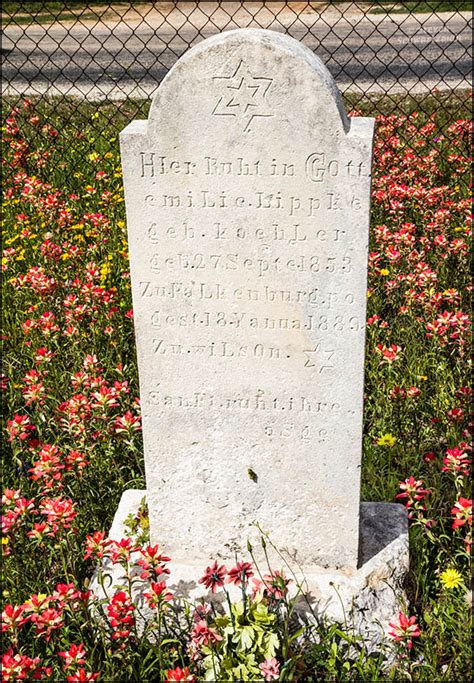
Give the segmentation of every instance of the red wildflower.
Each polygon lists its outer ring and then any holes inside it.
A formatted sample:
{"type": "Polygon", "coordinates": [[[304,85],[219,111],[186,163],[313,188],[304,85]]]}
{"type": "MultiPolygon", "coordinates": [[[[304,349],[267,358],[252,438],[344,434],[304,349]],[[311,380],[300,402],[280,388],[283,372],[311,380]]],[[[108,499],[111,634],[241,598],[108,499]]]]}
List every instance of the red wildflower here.
{"type": "Polygon", "coordinates": [[[460,473],[462,475],[468,475],[471,462],[466,453],[458,447],[455,447],[451,449],[447,449],[446,454],[443,460],[443,464],[442,471],[454,474],[460,473]]]}
{"type": "Polygon", "coordinates": [[[2,613],[2,622],[1,631],[4,632],[19,630],[23,625],[29,621],[29,617],[25,615],[25,609],[23,605],[15,606],[10,603],[6,604],[2,613]]]}
{"type": "Polygon", "coordinates": [[[463,422],[464,418],[465,418],[465,414],[462,408],[454,408],[447,411],[447,417],[453,422],[458,423],[463,422]]]}
{"type": "Polygon", "coordinates": [[[36,678],[35,673],[37,671],[40,659],[39,657],[31,658],[14,652],[12,648],[8,649],[2,656],[2,681],[23,680],[27,678],[36,678]]]}
{"type": "Polygon", "coordinates": [[[27,532],[27,536],[37,542],[42,543],[46,535],[53,535],[51,532],[51,528],[45,521],[40,523],[36,523],[33,525],[33,529],[27,532]]]}
{"type": "Polygon", "coordinates": [[[2,496],[2,504],[8,506],[15,505],[15,501],[19,499],[21,495],[20,490],[9,489],[5,489],[2,496]]]}
{"type": "Polygon", "coordinates": [[[420,636],[420,630],[415,616],[409,617],[402,612],[399,612],[399,624],[390,623],[391,630],[388,635],[398,642],[406,642],[408,649],[412,649],[412,638],[420,636]]]}
{"type": "Polygon", "coordinates": [[[224,585],[224,581],[227,571],[225,565],[218,566],[217,561],[215,561],[213,565],[206,568],[204,576],[200,578],[198,582],[202,584],[207,588],[210,588],[213,593],[217,592],[217,588],[224,585]]]}
{"type": "Polygon", "coordinates": [[[376,346],[375,351],[382,356],[381,364],[386,363],[390,365],[398,359],[403,349],[399,345],[392,344],[388,347],[381,343],[376,346]]]}
{"type": "Polygon", "coordinates": [[[138,546],[134,545],[132,539],[128,538],[122,538],[120,541],[108,540],[107,553],[110,557],[113,563],[119,563],[126,566],[130,560],[132,552],[138,551],[138,546]]]}
{"type": "Polygon", "coordinates": [[[126,411],[126,413],[121,417],[119,416],[115,418],[113,425],[116,434],[124,433],[131,437],[132,433],[141,429],[140,418],[136,416],[130,411],[126,411]]]}
{"type": "Polygon", "coordinates": [[[90,591],[83,592],[77,589],[74,583],[65,584],[60,583],[57,584],[53,593],[53,599],[57,601],[58,606],[62,608],[69,607],[70,610],[75,611],[77,610],[86,603],[90,595],[90,591]]]}
{"type": "Polygon", "coordinates": [[[164,602],[171,601],[173,598],[171,592],[167,591],[167,587],[165,582],[154,582],[152,581],[150,585],[151,586],[151,590],[143,593],[143,594],[147,601],[148,606],[152,609],[156,609],[164,602]]]}
{"type": "Polygon", "coordinates": [[[472,525],[472,499],[467,499],[463,497],[459,497],[454,506],[451,510],[451,515],[455,517],[452,527],[454,530],[465,525],[465,524],[472,525]]]}
{"type": "Polygon", "coordinates": [[[13,420],[7,420],[7,431],[9,435],[8,441],[11,442],[16,438],[18,438],[22,441],[28,438],[31,431],[34,431],[35,427],[31,424],[28,415],[23,415],[17,414],[13,416],[13,420]]]}
{"type": "Polygon", "coordinates": [[[40,512],[47,517],[47,522],[52,525],[53,531],[56,531],[59,527],[63,527],[65,529],[70,528],[73,520],[77,513],[74,509],[74,505],[72,499],[65,499],[61,497],[55,498],[45,498],[40,505],[40,512]]]}
{"type": "Polygon", "coordinates": [[[66,680],[70,683],[83,683],[98,680],[100,673],[90,673],[85,671],[84,668],[79,668],[75,673],[66,677],[66,680]]]}
{"type": "Polygon", "coordinates": [[[407,498],[406,507],[410,506],[413,502],[421,500],[432,492],[422,488],[423,484],[423,480],[416,480],[412,475],[403,482],[400,482],[400,488],[402,492],[396,495],[396,498],[407,498]]]}
{"type": "Polygon", "coordinates": [[[64,623],[62,615],[62,610],[49,607],[44,610],[44,611],[32,613],[30,619],[33,624],[34,622],[36,634],[45,636],[46,641],[50,639],[52,630],[63,628],[64,623]]]}
{"type": "Polygon", "coordinates": [[[171,683],[175,681],[182,681],[195,682],[195,677],[189,673],[189,668],[187,667],[182,668],[176,667],[177,668],[168,670],[166,675],[167,677],[165,683],[171,683]]]}
{"type": "Polygon", "coordinates": [[[58,652],[58,655],[63,658],[64,662],[64,667],[67,668],[73,665],[82,665],[84,662],[86,654],[85,649],[82,643],[78,645],[74,644],[70,646],[68,650],[58,652]]]}
{"type": "Polygon", "coordinates": [[[111,601],[107,607],[107,611],[109,618],[110,625],[115,629],[112,635],[113,639],[120,639],[128,637],[131,633],[131,629],[135,623],[135,619],[133,615],[135,608],[129,595],[123,591],[119,591],[112,597],[111,601]]]}
{"type": "Polygon", "coordinates": [[[171,558],[158,552],[158,545],[148,547],[139,549],[142,556],[142,558],[136,562],[143,570],[139,577],[143,579],[157,578],[163,574],[170,574],[169,569],[165,568],[163,563],[169,562],[171,558]]]}
{"type": "Polygon", "coordinates": [[[110,542],[109,540],[105,538],[105,533],[101,531],[96,531],[91,535],[87,536],[85,544],[86,546],[86,552],[83,559],[86,560],[92,557],[102,558],[110,542]]]}

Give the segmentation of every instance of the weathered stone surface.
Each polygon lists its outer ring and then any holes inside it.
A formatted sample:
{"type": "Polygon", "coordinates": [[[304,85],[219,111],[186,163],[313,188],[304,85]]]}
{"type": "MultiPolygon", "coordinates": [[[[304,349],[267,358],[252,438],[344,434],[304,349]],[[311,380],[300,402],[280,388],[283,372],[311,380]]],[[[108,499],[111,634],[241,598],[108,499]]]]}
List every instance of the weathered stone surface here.
{"type": "Polygon", "coordinates": [[[334,81],[318,57],[295,40],[269,31],[247,29],[228,32],[202,42],[182,56],[160,86],[146,121],[134,121],[121,133],[121,141],[142,407],[147,485],[152,541],[160,541],[176,561],[207,564],[210,558],[230,559],[260,533],[251,524],[257,521],[279,548],[285,549],[303,566],[355,567],[357,563],[368,230],[373,119],[347,118],[334,81]]]}
{"type": "MultiPolygon", "coordinates": [[[[385,639],[389,622],[395,619],[400,609],[405,607],[406,599],[403,584],[409,565],[408,532],[408,522],[406,510],[402,505],[387,503],[360,503],[360,536],[359,569],[351,571],[339,571],[320,568],[302,572],[296,567],[292,567],[295,572],[295,582],[289,586],[293,593],[299,584],[303,592],[299,612],[304,621],[311,622],[322,617],[346,625],[363,639],[369,650],[375,649],[385,639]]],[[[169,568],[171,573],[167,583],[176,596],[192,602],[204,597],[209,600],[219,600],[219,594],[207,593],[197,580],[202,576],[207,565],[191,564],[180,565],[172,559],[169,568]]],[[[124,491],[108,537],[119,541],[126,533],[125,521],[129,515],[135,515],[146,492],[141,490],[124,491]]],[[[99,583],[97,572],[92,581],[90,588],[99,599],[104,599],[126,584],[124,569],[105,560],[101,569],[105,577],[106,592],[99,583]]],[[[133,595],[135,603],[139,608],[140,628],[153,616],[142,595],[148,584],[138,579],[140,568],[134,570],[133,595]]],[[[227,584],[233,600],[241,600],[240,589],[227,584]]],[[[279,569],[282,561],[272,568],[279,569]]],[[[264,574],[266,566],[260,566],[264,574]]]]}

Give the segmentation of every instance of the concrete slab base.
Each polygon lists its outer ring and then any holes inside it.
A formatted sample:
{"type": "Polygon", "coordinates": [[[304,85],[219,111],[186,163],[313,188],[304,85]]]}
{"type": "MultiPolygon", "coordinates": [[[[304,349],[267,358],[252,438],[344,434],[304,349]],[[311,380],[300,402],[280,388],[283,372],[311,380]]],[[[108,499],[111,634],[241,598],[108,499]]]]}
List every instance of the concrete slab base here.
{"type": "MultiPolygon", "coordinates": [[[[298,593],[298,613],[302,619],[309,622],[324,619],[341,623],[352,629],[355,635],[361,636],[369,651],[376,649],[385,638],[389,622],[396,618],[400,609],[405,609],[407,600],[403,585],[409,566],[408,520],[405,508],[399,504],[361,502],[360,514],[359,567],[355,570],[339,570],[317,567],[305,567],[300,570],[294,569],[294,581],[289,592],[298,593]]],[[[200,598],[220,602],[223,598],[217,594],[206,593],[206,589],[198,582],[206,567],[201,564],[175,564],[171,561],[169,568],[171,572],[167,585],[176,596],[193,602],[200,598]]],[[[100,572],[95,572],[90,588],[99,600],[110,597],[118,590],[127,585],[122,567],[105,558],[100,572]]],[[[109,538],[118,540],[131,534],[125,523],[130,514],[135,517],[146,495],[146,491],[130,489],[124,492],[109,533],[109,538]]],[[[139,580],[140,566],[133,569],[134,578],[132,592],[142,625],[151,615],[142,594],[148,587],[147,581],[139,580]]],[[[240,590],[230,585],[231,599],[241,600],[240,590]]],[[[291,576],[285,567],[285,576],[291,576]]],[[[273,565],[273,569],[280,569],[279,565],[273,565]]],[[[209,565],[215,558],[209,558],[209,565]]]]}

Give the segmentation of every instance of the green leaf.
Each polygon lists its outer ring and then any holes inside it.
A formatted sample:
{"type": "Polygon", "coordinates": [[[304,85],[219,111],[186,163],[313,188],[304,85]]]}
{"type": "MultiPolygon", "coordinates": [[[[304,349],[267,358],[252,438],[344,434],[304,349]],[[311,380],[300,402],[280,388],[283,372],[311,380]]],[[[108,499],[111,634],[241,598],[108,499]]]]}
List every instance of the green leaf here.
{"type": "Polygon", "coordinates": [[[277,634],[273,632],[266,633],[265,644],[266,645],[265,652],[265,658],[269,658],[274,657],[278,649],[279,645],[279,638],[277,634]]]}

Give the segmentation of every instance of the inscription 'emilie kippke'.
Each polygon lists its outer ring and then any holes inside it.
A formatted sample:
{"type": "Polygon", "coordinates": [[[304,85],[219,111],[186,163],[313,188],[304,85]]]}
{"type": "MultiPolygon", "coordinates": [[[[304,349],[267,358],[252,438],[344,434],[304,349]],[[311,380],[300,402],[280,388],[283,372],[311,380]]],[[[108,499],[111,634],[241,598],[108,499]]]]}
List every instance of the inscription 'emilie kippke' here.
{"type": "Polygon", "coordinates": [[[240,193],[202,189],[197,191],[190,190],[180,194],[147,194],[144,198],[145,204],[150,207],[157,208],[178,209],[182,208],[195,209],[249,209],[256,210],[262,213],[266,210],[278,210],[291,217],[296,215],[310,217],[316,216],[320,210],[335,212],[341,212],[345,209],[360,210],[362,206],[360,198],[353,195],[345,199],[338,192],[328,191],[319,196],[285,196],[282,190],[270,193],[261,191],[255,191],[245,195],[240,193]]]}

